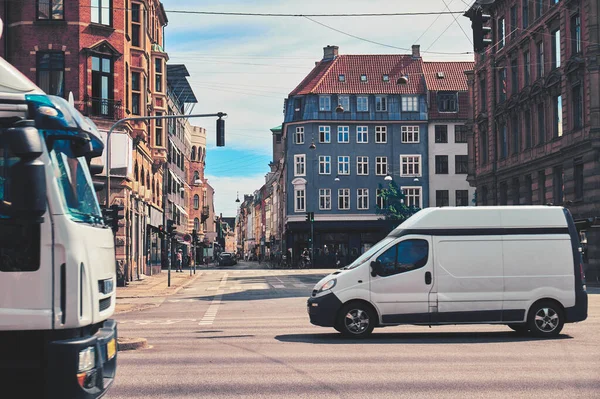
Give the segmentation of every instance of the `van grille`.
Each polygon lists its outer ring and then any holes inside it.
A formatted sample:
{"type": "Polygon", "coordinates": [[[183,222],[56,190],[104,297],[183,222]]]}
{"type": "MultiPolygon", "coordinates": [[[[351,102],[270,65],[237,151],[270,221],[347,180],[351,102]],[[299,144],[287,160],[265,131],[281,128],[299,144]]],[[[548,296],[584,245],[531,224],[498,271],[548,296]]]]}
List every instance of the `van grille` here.
{"type": "Polygon", "coordinates": [[[111,306],[111,297],[109,297],[107,298],[101,299],[99,302],[99,310],[102,311],[106,310],[107,309],[111,306]]]}

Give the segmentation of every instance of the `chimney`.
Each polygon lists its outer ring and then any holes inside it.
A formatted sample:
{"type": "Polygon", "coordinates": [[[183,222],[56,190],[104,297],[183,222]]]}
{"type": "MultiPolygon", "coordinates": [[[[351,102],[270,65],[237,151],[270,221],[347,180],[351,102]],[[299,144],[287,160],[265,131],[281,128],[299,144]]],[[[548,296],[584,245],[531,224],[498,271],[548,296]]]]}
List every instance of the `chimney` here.
{"type": "Polygon", "coordinates": [[[415,58],[420,58],[420,45],[412,45],[412,57],[415,58]]]}
{"type": "Polygon", "coordinates": [[[323,48],[324,52],[323,58],[322,61],[329,61],[335,59],[338,55],[338,53],[339,47],[334,45],[335,46],[328,45],[327,46],[323,48]]]}

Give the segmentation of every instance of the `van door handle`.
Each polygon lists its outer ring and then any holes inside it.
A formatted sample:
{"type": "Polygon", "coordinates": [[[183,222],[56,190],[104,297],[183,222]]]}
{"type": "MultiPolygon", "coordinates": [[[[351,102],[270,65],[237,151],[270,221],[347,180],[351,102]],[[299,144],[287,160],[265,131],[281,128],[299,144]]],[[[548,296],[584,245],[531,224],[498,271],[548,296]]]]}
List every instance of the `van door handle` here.
{"type": "Polygon", "coordinates": [[[425,275],[425,282],[427,285],[431,284],[432,281],[432,277],[431,272],[426,272],[425,275]]]}

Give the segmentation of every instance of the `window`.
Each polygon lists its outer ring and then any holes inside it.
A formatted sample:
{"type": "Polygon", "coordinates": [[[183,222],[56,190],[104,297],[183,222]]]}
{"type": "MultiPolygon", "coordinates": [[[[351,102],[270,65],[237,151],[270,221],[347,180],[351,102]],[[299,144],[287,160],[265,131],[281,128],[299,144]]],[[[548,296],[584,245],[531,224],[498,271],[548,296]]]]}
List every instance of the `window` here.
{"type": "Polygon", "coordinates": [[[303,144],[304,142],[304,127],[296,127],[295,136],[295,144],[303,144]]]}
{"type": "Polygon", "coordinates": [[[512,154],[517,154],[519,151],[519,146],[520,148],[519,141],[520,137],[519,132],[519,122],[518,115],[514,115],[511,119],[511,123],[512,143],[512,154]]]}
{"type": "Polygon", "coordinates": [[[365,188],[361,188],[357,189],[357,209],[364,210],[370,209],[369,208],[369,198],[368,196],[369,190],[365,188]]]}
{"type": "Polygon", "coordinates": [[[322,143],[330,143],[331,141],[331,133],[330,126],[319,126],[319,142],[322,143]]]}
{"type": "Polygon", "coordinates": [[[505,25],[505,18],[503,17],[498,20],[498,26],[497,24],[498,32],[497,38],[498,46],[498,50],[502,49],[505,45],[506,34],[505,25]]]}
{"type": "Polygon", "coordinates": [[[381,278],[407,272],[421,268],[427,264],[429,250],[428,241],[417,239],[410,239],[401,242],[389,249],[377,258],[377,262],[380,264],[378,274],[381,278]]]}
{"type": "Polygon", "coordinates": [[[483,129],[480,132],[480,140],[481,146],[479,152],[480,157],[481,165],[485,165],[488,161],[489,143],[488,138],[488,134],[487,130],[483,129]]]}
{"type": "Polygon", "coordinates": [[[331,189],[319,189],[319,209],[322,210],[331,210],[331,189]]]}
{"type": "Polygon", "coordinates": [[[131,6],[132,7],[131,16],[132,25],[131,30],[132,37],[131,38],[132,42],[132,46],[136,47],[140,47],[141,43],[141,30],[142,22],[141,3],[132,3],[131,6]]]}
{"type": "Polygon", "coordinates": [[[405,202],[407,206],[411,206],[419,208],[422,208],[421,195],[421,187],[401,187],[405,194],[405,202]]]}
{"type": "Polygon", "coordinates": [[[419,110],[419,105],[418,96],[402,96],[402,111],[409,112],[418,112],[419,110]]]}
{"type": "Polygon", "coordinates": [[[500,133],[500,147],[501,145],[500,154],[500,158],[503,159],[507,157],[508,153],[508,142],[507,131],[507,127],[505,123],[504,123],[499,127],[500,133]]]}
{"type": "Polygon", "coordinates": [[[498,86],[499,102],[503,102],[506,100],[507,96],[507,73],[506,68],[503,68],[498,71],[498,86]]]}
{"type": "Polygon", "coordinates": [[[525,191],[524,200],[526,205],[531,205],[532,203],[532,179],[531,175],[526,175],[525,178],[525,191]]]}
{"type": "Polygon", "coordinates": [[[298,155],[294,155],[294,166],[295,164],[294,172],[294,176],[305,176],[306,173],[305,168],[305,156],[304,154],[300,154],[298,155]]]}
{"type": "Polygon", "coordinates": [[[62,97],[64,97],[65,85],[64,77],[65,73],[65,67],[64,52],[41,52],[41,51],[36,54],[37,60],[36,70],[37,72],[37,84],[45,93],[62,97]]]}
{"type": "Polygon", "coordinates": [[[350,100],[349,96],[338,96],[338,105],[340,105],[343,109],[344,112],[349,112],[350,110],[350,100]]]}
{"type": "Polygon", "coordinates": [[[463,125],[455,125],[455,143],[467,143],[467,126],[463,125]]]}
{"type": "Polygon", "coordinates": [[[366,156],[358,156],[357,159],[357,174],[360,175],[368,175],[369,173],[369,158],[366,156]]]}
{"type": "MultiPolygon", "coordinates": [[[[523,54],[524,70],[524,86],[528,86],[530,83],[530,66],[531,68],[530,52],[526,50],[523,54]]],[[[523,0],[526,1],[530,1],[528,0],[523,0]]]]}
{"type": "Polygon", "coordinates": [[[376,189],[376,206],[380,209],[386,209],[388,205],[387,202],[387,201],[382,195],[382,189],[376,189]]]}
{"type": "Polygon", "coordinates": [[[448,92],[446,93],[442,92],[438,92],[437,96],[438,108],[438,112],[458,112],[457,101],[457,93],[453,92],[448,92]]]}
{"type": "Polygon", "coordinates": [[[560,30],[558,29],[552,32],[552,66],[553,68],[557,68],[561,66],[561,60],[560,37],[560,30]]]}
{"type": "Polygon", "coordinates": [[[573,117],[573,128],[576,130],[583,128],[583,103],[582,86],[579,84],[572,88],[571,93],[571,101],[572,105],[571,106],[573,117]]]}
{"type": "Polygon", "coordinates": [[[319,156],[319,174],[325,174],[327,175],[331,173],[331,157],[329,156],[319,156]]]}
{"type": "Polygon", "coordinates": [[[200,203],[199,199],[199,195],[195,194],[193,198],[193,205],[195,210],[199,209],[199,203],[200,203]]]}
{"type": "Polygon", "coordinates": [[[198,232],[200,227],[200,222],[198,218],[194,218],[194,231],[195,229],[197,233],[198,232]]]}
{"type": "Polygon", "coordinates": [[[346,188],[342,189],[338,189],[338,209],[341,210],[346,210],[350,209],[350,189],[346,188]]]}
{"type": "Polygon", "coordinates": [[[516,32],[517,27],[517,7],[513,5],[510,9],[510,32],[511,40],[515,38],[511,36],[516,32]]]}
{"type": "Polygon", "coordinates": [[[574,170],[575,192],[575,200],[583,200],[584,182],[584,167],[583,163],[576,163],[574,166],[574,170]]]}
{"type": "Polygon", "coordinates": [[[382,77],[382,81],[385,82],[389,82],[389,75],[385,74],[382,77]]]}
{"type": "Polygon", "coordinates": [[[190,159],[191,161],[195,161],[196,159],[196,147],[194,146],[192,146],[190,159]]]}
{"type": "Polygon", "coordinates": [[[531,0],[522,0],[522,25],[523,29],[526,29],[529,25],[529,1],[531,0]]]}
{"type": "Polygon", "coordinates": [[[360,77],[360,81],[366,83],[367,81],[367,75],[365,74],[361,74],[360,77]]]}
{"type": "Polygon", "coordinates": [[[439,207],[449,206],[449,191],[447,190],[436,190],[436,206],[439,207]]]}
{"type": "Polygon", "coordinates": [[[483,78],[480,81],[480,109],[483,113],[484,112],[486,111],[487,103],[487,91],[486,80],[487,79],[483,78]]]}
{"type": "Polygon", "coordinates": [[[562,166],[557,166],[553,168],[553,205],[562,205],[564,198],[564,193],[563,188],[564,181],[563,170],[562,166]]]}
{"type": "MultiPolygon", "coordinates": [[[[194,184],[198,184],[199,183],[195,183],[199,180],[200,180],[199,173],[198,171],[194,171],[194,178],[193,182],[194,184]]],[[[200,153],[198,154],[199,156],[200,157],[200,153]]],[[[198,159],[200,160],[200,158],[198,159]]]]}
{"type": "Polygon", "coordinates": [[[448,126],[446,125],[435,125],[435,143],[448,143],[448,126]]]}
{"type": "Polygon", "coordinates": [[[512,204],[515,205],[519,205],[520,203],[520,185],[519,178],[513,178],[512,185],[512,204]]]}
{"type": "Polygon", "coordinates": [[[340,82],[344,82],[346,81],[345,76],[344,74],[339,74],[338,77],[338,81],[340,82]]]}
{"type": "Polygon", "coordinates": [[[387,127],[385,126],[377,126],[376,125],[375,130],[376,135],[375,140],[376,143],[387,143],[387,127]]]}
{"type": "Polygon", "coordinates": [[[479,201],[480,205],[486,206],[488,203],[488,191],[487,186],[482,186],[481,191],[481,193],[479,201]]]}
{"type": "Polygon", "coordinates": [[[455,155],[455,174],[467,174],[468,172],[468,155],[455,155]]]}
{"type": "Polygon", "coordinates": [[[468,200],[468,190],[456,190],[455,194],[456,198],[456,206],[467,206],[469,205],[468,200]]]}
{"type": "Polygon", "coordinates": [[[158,92],[162,92],[163,90],[163,63],[162,59],[156,57],[155,62],[155,91],[158,92]]]}
{"type": "Polygon", "coordinates": [[[401,139],[402,143],[419,143],[420,140],[419,135],[419,126],[401,126],[401,139]]]}
{"type": "Polygon", "coordinates": [[[518,66],[517,61],[518,60],[514,59],[511,62],[511,95],[513,95],[517,94],[519,90],[518,73],[518,66]]]}
{"type": "Polygon", "coordinates": [[[338,143],[349,143],[349,126],[338,126],[338,143]]]}
{"type": "Polygon", "coordinates": [[[507,205],[508,201],[508,186],[506,182],[501,182],[499,186],[499,205],[507,205]]]}
{"type": "MultiPolygon", "coordinates": [[[[155,144],[158,148],[159,147],[163,145],[163,120],[161,119],[156,119],[155,122],[155,144]]],[[[161,116],[164,114],[161,112],[156,112],[155,115],[157,116],[161,116]]]]}
{"type": "Polygon", "coordinates": [[[545,141],[545,108],[544,103],[539,103],[537,107],[538,121],[538,144],[543,144],[545,141]]]}
{"type": "Polygon", "coordinates": [[[350,173],[350,160],[349,162],[350,157],[348,156],[338,156],[338,174],[341,175],[349,175],[350,173]]]}
{"type": "Polygon", "coordinates": [[[141,107],[140,108],[141,100],[141,88],[140,81],[141,77],[139,72],[132,72],[131,76],[132,90],[132,114],[136,115],[140,115],[141,107]]]}
{"type": "Polygon", "coordinates": [[[330,96],[319,96],[319,111],[330,111],[331,109],[331,100],[330,96]]]}
{"type": "Polygon", "coordinates": [[[571,17],[570,22],[571,49],[571,54],[579,54],[581,51],[581,19],[579,14],[576,14],[571,17]]]}
{"type": "Polygon", "coordinates": [[[531,148],[532,144],[532,135],[531,118],[531,114],[530,110],[526,110],[524,113],[524,118],[525,140],[525,148],[531,148]]]}
{"type": "Polygon", "coordinates": [[[357,126],[357,143],[368,143],[368,126],[357,126]]]}
{"type": "Polygon", "coordinates": [[[562,137],[563,133],[562,120],[562,96],[560,95],[555,97],[554,104],[554,137],[562,137]]]}
{"type": "Polygon", "coordinates": [[[387,157],[376,157],[376,175],[383,176],[387,175],[387,157]]]}
{"type": "Polygon", "coordinates": [[[91,22],[108,26],[112,25],[112,0],[91,0],[91,22]]]}
{"type": "Polygon", "coordinates": [[[446,155],[436,155],[435,158],[435,173],[438,174],[448,174],[448,156],[446,155]]]}
{"type": "Polygon", "coordinates": [[[305,210],[305,190],[303,189],[295,189],[294,191],[295,201],[294,205],[295,207],[295,212],[304,212],[305,210]]]}
{"type": "Polygon", "coordinates": [[[37,11],[37,20],[64,20],[64,7],[63,0],[38,0],[37,11]]]}
{"type": "Polygon", "coordinates": [[[379,112],[386,111],[387,111],[387,98],[384,96],[376,96],[375,99],[375,110],[379,112]]]}
{"type": "Polygon", "coordinates": [[[368,97],[364,96],[358,96],[357,99],[357,112],[368,112],[368,97]]]}
{"type": "Polygon", "coordinates": [[[541,41],[537,43],[537,77],[538,79],[543,76],[544,76],[544,66],[545,62],[544,51],[544,45],[543,41],[541,41]]]}
{"type": "Polygon", "coordinates": [[[542,206],[546,204],[546,181],[545,170],[543,170],[538,172],[538,184],[539,202],[542,206]]]}
{"type": "Polygon", "coordinates": [[[534,0],[535,2],[535,15],[536,19],[541,17],[543,15],[544,1],[546,0],[534,0]]]}
{"type": "Polygon", "coordinates": [[[401,159],[401,177],[421,177],[421,155],[404,155],[400,157],[401,159]]]}
{"type": "Polygon", "coordinates": [[[92,56],[92,110],[94,116],[102,116],[111,117],[114,115],[113,100],[113,85],[112,62],[111,58],[92,56]]]}

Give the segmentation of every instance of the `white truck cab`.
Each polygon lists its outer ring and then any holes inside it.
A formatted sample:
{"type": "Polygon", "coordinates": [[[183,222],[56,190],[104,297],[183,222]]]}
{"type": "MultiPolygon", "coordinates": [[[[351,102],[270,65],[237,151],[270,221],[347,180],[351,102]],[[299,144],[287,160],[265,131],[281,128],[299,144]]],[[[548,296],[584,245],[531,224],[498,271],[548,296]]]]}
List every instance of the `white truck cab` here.
{"type": "Polygon", "coordinates": [[[456,324],[505,324],[519,332],[529,332],[538,336],[553,336],[559,334],[565,323],[584,321],[587,317],[587,300],[577,231],[570,213],[566,208],[545,206],[427,208],[416,213],[351,264],[327,276],[317,283],[307,303],[311,324],[333,327],[346,336],[362,337],[369,335],[374,327],[404,324],[429,325],[456,324]]]}

